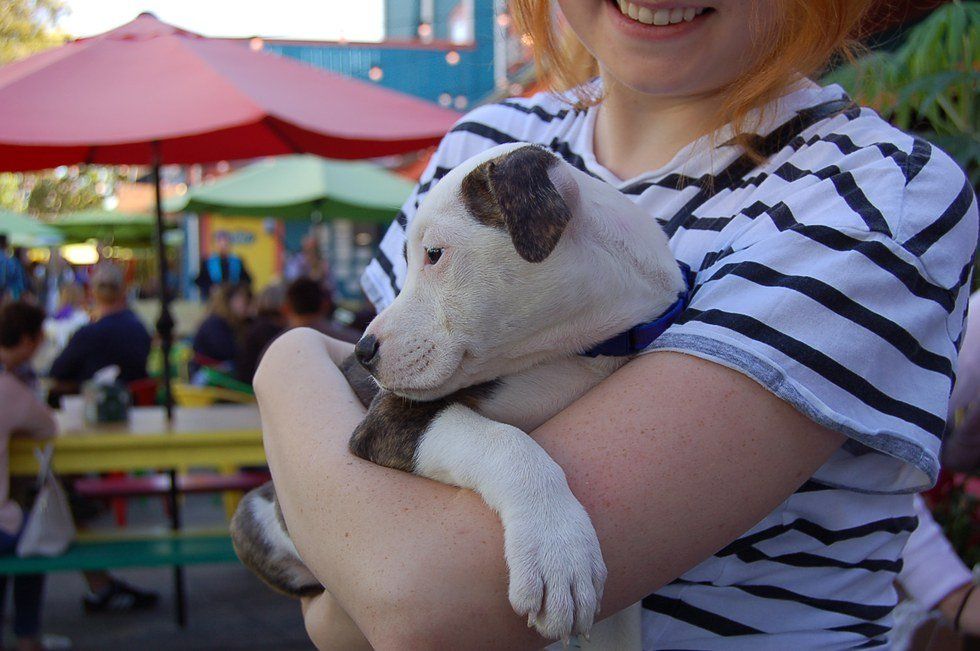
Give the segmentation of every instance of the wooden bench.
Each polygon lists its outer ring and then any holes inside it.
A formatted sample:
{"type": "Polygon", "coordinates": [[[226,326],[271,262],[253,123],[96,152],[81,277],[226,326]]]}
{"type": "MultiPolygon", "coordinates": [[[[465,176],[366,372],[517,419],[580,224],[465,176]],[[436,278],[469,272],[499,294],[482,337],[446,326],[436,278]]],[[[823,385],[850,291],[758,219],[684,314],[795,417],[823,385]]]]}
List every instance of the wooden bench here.
{"type": "MultiPolygon", "coordinates": [[[[204,564],[239,563],[227,532],[168,531],[160,534],[139,534],[116,536],[82,534],[66,553],[57,557],[39,557],[21,558],[14,556],[0,557],[0,575],[98,570],[138,567],[173,567],[177,573],[183,566],[204,564]]],[[[182,627],[186,624],[183,580],[182,575],[175,585],[174,603],[176,623],[182,627]]]]}
{"type": "Polygon", "coordinates": [[[229,535],[225,532],[167,532],[161,534],[106,537],[102,536],[82,535],[65,554],[57,557],[39,557],[21,558],[14,556],[0,557],[0,575],[111,569],[133,567],[155,567],[238,562],[229,535]]]}

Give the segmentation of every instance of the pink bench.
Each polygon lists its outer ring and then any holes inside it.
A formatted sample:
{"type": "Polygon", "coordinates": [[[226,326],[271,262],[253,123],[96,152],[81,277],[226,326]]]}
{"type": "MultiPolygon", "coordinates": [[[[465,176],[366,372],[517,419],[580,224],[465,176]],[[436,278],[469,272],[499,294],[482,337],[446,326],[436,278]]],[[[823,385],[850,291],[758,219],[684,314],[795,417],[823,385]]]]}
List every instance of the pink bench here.
{"type": "MultiPolygon", "coordinates": [[[[142,476],[113,476],[77,479],[74,483],[75,490],[79,495],[90,498],[112,500],[116,521],[119,526],[126,526],[126,505],[123,498],[147,496],[167,496],[171,490],[170,476],[166,474],[153,474],[142,476]]],[[[196,493],[245,492],[262,485],[270,479],[269,472],[239,472],[231,475],[222,475],[211,473],[200,473],[177,475],[176,492],[191,494],[196,493]]]]}

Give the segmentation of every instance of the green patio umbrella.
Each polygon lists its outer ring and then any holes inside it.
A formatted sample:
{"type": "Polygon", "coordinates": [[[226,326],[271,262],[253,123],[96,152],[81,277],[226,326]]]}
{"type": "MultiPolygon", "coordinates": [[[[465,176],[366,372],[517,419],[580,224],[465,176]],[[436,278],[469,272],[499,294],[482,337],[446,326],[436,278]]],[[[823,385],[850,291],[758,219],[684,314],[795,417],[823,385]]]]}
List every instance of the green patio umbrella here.
{"type": "Polygon", "coordinates": [[[62,234],[57,230],[31,217],[24,214],[0,210],[0,234],[6,234],[12,246],[32,247],[51,246],[61,244],[64,240],[62,234]]]}
{"type": "Polygon", "coordinates": [[[92,210],[59,215],[49,222],[50,226],[63,234],[66,240],[78,242],[93,239],[124,245],[152,245],[155,227],[155,217],[149,213],[126,213],[114,211],[92,210]]]}
{"type": "Polygon", "coordinates": [[[238,216],[279,217],[289,219],[333,219],[340,218],[389,224],[411,192],[413,183],[372,163],[330,160],[310,155],[287,155],[261,161],[242,168],[210,184],[192,188],[185,196],[173,200],[167,205],[168,211],[178,212],[219,213],[238,216]]]}

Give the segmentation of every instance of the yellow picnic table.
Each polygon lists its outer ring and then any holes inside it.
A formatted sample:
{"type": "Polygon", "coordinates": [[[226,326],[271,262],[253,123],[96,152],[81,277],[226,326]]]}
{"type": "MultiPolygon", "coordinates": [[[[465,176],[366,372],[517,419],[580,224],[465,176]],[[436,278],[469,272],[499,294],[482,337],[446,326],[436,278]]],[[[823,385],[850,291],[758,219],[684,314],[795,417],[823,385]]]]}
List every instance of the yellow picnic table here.
{"type": "MultiPolygon", "coordinates": [[[[201,408],[176,408],[173,425],[167,425],[163,407],[138,407],[131,410],[128,422],[117,424],[98,424],[64,428],[53,441],[55,448],[53,462],[55,471],[63,474],[147,470],[182,470],[190,468],[212,468],[224,472],[232,472],[243,466],[263,465],[265,460],[258,409],[253,405],[215,405],[201,408]]],[[[38,443],[30,439],[14,438],[10,444],[10,474],[15,475],[36,475],[37,467],[34,450],[38,443]]]]}
{"type": "MultiPolygon", "coordinates": [[[[263,465],[265,460],[259,414],[256,405],[215,405],[201,408],[175,408],[173,424],[167,424],[163,407],[140,407],[131,409],[127,423],[97,424],[69,423],[66,414],[58,413],[59,434],[54,440],[53,468],[60,474],[77,474],[145,470],[166,470],[170,472],[170,526],[175,533],[181,530],[180,502],[176,492],[176,472],[196,468],[215,469],[224,474],[231,474],[241,467],[263,465]]],[[[40,442],[16,437],[10,440],[10,475],[36,475],[38,468],[34,452],[40,442]]],[[[182,566],[176,565],[174,569],[175,614],[178,623],[182,626],[186,623],[186,599],[182,566]]],[[[225,494],[225,507],[231,513],[239,495],[225,494]]]]}

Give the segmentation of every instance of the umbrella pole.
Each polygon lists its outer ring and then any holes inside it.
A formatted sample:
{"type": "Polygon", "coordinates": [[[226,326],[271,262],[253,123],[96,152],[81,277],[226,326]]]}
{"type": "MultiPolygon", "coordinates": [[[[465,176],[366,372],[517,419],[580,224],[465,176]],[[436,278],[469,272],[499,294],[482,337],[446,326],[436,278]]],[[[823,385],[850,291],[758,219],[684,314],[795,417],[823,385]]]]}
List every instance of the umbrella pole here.
{"type": "MultiPolygon", "coordinates": [[[[160,335],[162,359],[162,373],[164,392],[164,403],[168,425],[173,423],[173,404],[170,356],[174,323],[170,308],[170,297],[167,280],[168,272],[164,239],[164,229],[161,190],[161,159],[159,151],[159,143],[155,141],[153,145],[153,170],[155,189],[156,237],[160,282],[161,312],[157,324],[157,331],[160,335]]],[[[176,621],[180,627],[186,626],[186,601],[183,568],[178,565],[173,568],[175,608],[176,621]]],[[[169,500],[171,512],[171,529],[179,532],[181,525],[180,502],[177,487],[177,472],[171,469],[168,473],[170,481],[169,500]]]]}
{"type": "Polygon", "coordinates": [[[170,295],[168,289],[168,268],[165,249],[163,216],[161,192],[161,166],[158,142],[153,142],[153,170],[155,189],[156,237],[158,262],[159,286],[161,301],[161,313],[156,325],[161,343],[162,361],[162,375],[164,394],[164,403],[168,424],[173,422],[173,402],[170,360],[174,322],[170,309],[170,295]]]}

